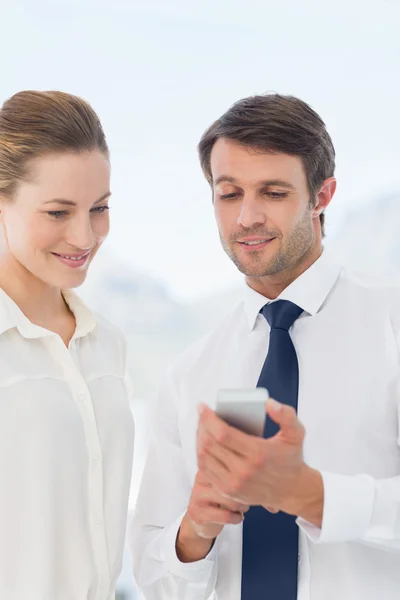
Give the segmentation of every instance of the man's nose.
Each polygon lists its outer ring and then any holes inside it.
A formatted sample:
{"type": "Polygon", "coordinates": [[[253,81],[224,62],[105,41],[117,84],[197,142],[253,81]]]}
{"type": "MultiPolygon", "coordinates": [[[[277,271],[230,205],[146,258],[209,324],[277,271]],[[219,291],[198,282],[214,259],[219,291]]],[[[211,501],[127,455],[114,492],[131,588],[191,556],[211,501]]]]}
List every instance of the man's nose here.
{"type": "Polygon", "coordinates": [[[265,224],[266,220],[266,215],[264,211],[264,206],[262,200],[254,194],[250,193],[244,195],[242,200],[241,207],[237,222],[239,226],[240,225],[246,228],[254,227],[254,225],[265,224]]]}

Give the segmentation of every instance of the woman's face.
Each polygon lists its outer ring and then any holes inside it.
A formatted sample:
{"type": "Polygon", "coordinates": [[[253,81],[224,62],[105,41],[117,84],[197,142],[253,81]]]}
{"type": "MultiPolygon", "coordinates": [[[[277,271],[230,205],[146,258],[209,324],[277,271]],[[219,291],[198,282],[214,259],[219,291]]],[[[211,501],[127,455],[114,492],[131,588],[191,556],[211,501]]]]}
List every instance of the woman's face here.
{"type": "Polygon", "coordinates": [[[101,151],[96,150],[80,153],[64,153],[48,155],[34,160],[31,164],[29,180],[20,183],[13,199],[0,201],[0,224],[3,236],[3,259],[15,261],[29,273],[46,284],[63,289],[78,287],[84,282],[89,265],[109,232],[108,202],[110,195],[110,166],[107,158],[101,151]]]}

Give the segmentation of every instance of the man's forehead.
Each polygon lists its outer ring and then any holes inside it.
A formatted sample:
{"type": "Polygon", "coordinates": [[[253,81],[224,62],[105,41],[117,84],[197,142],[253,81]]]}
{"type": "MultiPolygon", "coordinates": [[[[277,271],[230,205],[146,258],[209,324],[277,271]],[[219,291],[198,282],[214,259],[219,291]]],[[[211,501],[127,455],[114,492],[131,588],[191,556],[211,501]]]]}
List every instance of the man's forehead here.
{"type": "Polygon", "coordinates": [[[305,180],[305,173],[301,157],[275,152],[263,152],[259,150],[252,149],[229,140],[219,139],[213,147],[210,163],[213,185],[228,183],[239,185],[246,183],[253,185],[279,185],[285,183],[292,187],[296,181],[305,180]]]}

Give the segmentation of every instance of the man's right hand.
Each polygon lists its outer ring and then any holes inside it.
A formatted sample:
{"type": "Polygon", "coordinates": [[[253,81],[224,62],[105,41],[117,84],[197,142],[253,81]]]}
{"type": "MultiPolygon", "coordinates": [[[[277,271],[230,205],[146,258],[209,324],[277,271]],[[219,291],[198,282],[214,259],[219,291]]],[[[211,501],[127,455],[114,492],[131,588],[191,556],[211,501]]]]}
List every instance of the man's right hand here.
{"type": "Polygon", "coordinates": [[[249,507],[222,496],[213,488],[204,475],[199,471],[196,477],[187,511],[182,521],[176,540],[176,550],[178,558],[183,562],[194,562],[205,558],[209,552],[216,538],[226,524],[239,524],[243,521],[244,513],[248,511],[249,507]]]}

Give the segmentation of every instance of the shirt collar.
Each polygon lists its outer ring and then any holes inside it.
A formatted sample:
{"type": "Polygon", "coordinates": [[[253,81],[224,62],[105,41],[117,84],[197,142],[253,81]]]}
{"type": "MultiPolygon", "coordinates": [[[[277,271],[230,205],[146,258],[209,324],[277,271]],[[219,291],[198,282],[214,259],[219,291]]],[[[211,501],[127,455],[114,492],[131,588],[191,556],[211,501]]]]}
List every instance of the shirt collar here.
{"type": "MultiPolygon", "coordinates": [[[[0,288],[0,335],[11,329],[16,328],[23,337],[28,338],[36,338],[54,335],[54,333],[38,325],[33,324],[25,315],[14,301],[0,288]]],[[[73,339],[79,338],[93,332],[97,324],[96,317],[76,294],[70,290],[63,290],[63,297],[76,318],[76,328],[73,339]]]]}
{"type": "MultiPolygon", "coordinates": [[[[276,300],[288,300],[298,305],[306,312],[310,315],[315,315],[320,309],[334,285],[341,271],[341,266],[334,262],[327,251],[323,250],[321,256],[305,271],[284,290],[276,300]]],[[[272,301],[246,285],[244,301],[244,306],[246,315],[250,329],[253,329],[260,311],[264,305],[272,301]]]]}
{"type": "Polygon", "coordinates": [[[97,325],[97,319],[95,315],[77,294],[71,290],[63,290],[63,296],[70,309],[74,314],[76,321],[76,329],[73,338],[74,339],[86,336],[90,333],[94,335],[94,331],[97,325]]]}

